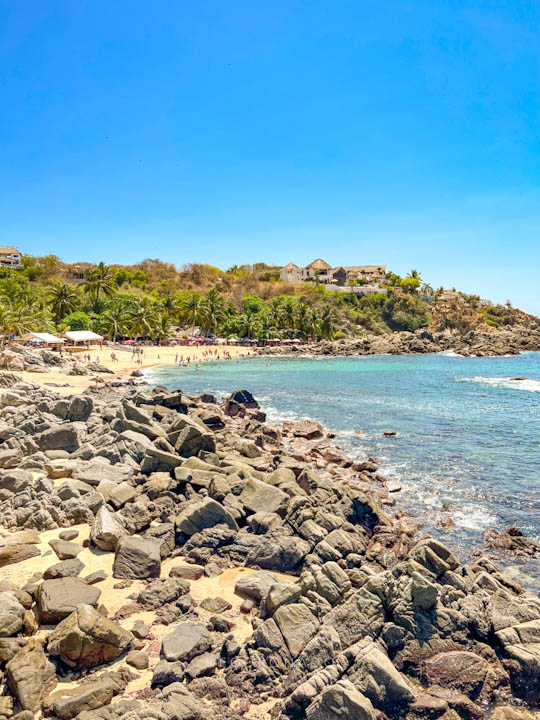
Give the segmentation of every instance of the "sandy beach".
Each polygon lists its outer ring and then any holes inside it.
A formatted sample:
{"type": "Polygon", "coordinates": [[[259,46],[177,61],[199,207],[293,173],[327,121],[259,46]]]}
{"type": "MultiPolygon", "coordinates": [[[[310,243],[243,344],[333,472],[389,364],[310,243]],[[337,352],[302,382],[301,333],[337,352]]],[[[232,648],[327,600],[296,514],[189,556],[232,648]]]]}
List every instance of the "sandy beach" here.
{"type": "MultiPolygon", "coordinates": [[[[198,363],[212,361],[227,361],[227,358],[235,359],[253,355],[254,351],[249,348],[219,345],[215,346],[203,346],[143,347],[142,357],[133,353],[132,348],[121,349],[104,346],[101,350],[99,345],[93,346],[86,352],[79,352],[73,355],[82,366],[88,364],[87,355],[89,354],[92,362],[98,362],[113,371],[113,375],[104,373],[98,376],[106,380],[118,379],[123,380],[128,378],[133,370],[143,370],[153,367],[171,365],[189,361],[190,366],[198,363]]],[[[94,375],[72,376],[61,370],[52,367],[45,372],[33,372],[25,371],[17,374],[25,381],[52,388],[60,394],[69,395],[80,393],[95,384],[94,375]]],[[[69,353],[63,352],[64,357],[71,357],[69,353]]]]}

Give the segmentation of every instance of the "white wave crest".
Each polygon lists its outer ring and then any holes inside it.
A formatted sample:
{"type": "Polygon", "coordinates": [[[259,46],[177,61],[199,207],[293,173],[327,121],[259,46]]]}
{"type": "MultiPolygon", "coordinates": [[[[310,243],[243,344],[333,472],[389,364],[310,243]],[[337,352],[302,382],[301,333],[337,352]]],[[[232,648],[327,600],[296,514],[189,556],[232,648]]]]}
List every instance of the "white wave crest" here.
{"type": "Polygon", "coordinates": [[[453,518],[456,525],[471,530],[479,531],[497,523],[497,518],[486,509],[488,508],[468,504],[461,507],[463,508],[455,513],[453,518]]]}
{"type": "Polygon", "coordinates": [[[515,379],[500,377],[490,377],[477,376],[469,378],[457,378],[457,382],[470,382],[488,385],[494,387],[501,387],[507,389],[518,390],[530,392],[540,392],[540,380],[528,379],[515,379]]]}

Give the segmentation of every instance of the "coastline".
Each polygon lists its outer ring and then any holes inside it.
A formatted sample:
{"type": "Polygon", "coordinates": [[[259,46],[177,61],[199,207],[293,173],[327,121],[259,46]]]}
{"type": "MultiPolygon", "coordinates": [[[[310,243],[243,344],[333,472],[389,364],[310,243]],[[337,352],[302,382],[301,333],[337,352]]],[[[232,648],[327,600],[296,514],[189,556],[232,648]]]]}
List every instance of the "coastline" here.
{"type": "MultiPolygon", "coordinates": [[[[540,622],[540,600],[500,572],[486,555],[461,565],[451,549],[434,538],[418,538],[416,525],[403,513],[394,513],[391,495],[375,461],[355,462],[334,446],[333,437],[319,424],[308,420],[271,425],[249,391],[237,391],[219,403],[210,395],[194,397],[172,390],[137,388],[97,388],[67,401],[54,391],[21,383],[1,393],[2,419],[10,430],[12,463],[3,473],[1,560],[7,589],[34,611],[12,628],[10,664],[48,669],[46,681],[33,674],[32,709],[84,709],[90,682],[99,707],[110,704],[111,718],[134,717],[122,711],[122,701],[150,703],[168,718],[179,717],[173,701],[194,709],[202,701],[210,713],[233,719],[238,706],[247,717],[311,720],[345,694],[376,718],[421,720],[434,705],[452,719],[451,707],[467,707],[468,717],[481,718],[497,704],[497,720],[538,699],[534,641],[520,636],[524,606],[532,623],[540,622]],[[71,634],[83,638],[80,654],[71,655],[71,634]],[[87,619],[108,632],[106,656],[102,636],[87,619]],[[50,691],[51,678],[57,671],[64,680],[50,691]],[[38,655],[40,664],[28,664],[28,652],[38,655]],[[28,424],[27,418],[42,418],[40,428],[28,424]],[[107,694],[100,683],[112,683],[115,688],[107,694]],[[504,632],[493,636],[502,616],[504,632]]],[[[9,686],[18,703],[29,694],[17,675],[9,686]]]]}
{"type": "MultiPolygon", "coordinates": [[[[217,346],[197,346],[143,347],[142,363],[138,362],[130,349],[120,350],[116,347],[102,346],[91,346],[88,351],[92,363],[96,362],[110,372],[92,373],[77,375],[71,374],[67,362],[58,366],[47,364],[29,366],[33,369],[18,370],[13,368],[14,373],[20,381],[34,383],[67,396],[82,393],[101,381],[126,383],[135,371],[143,371],[158,367],[175,366],[176,356],[190,359],[190,365],[206,362],[226,362],[225,353],[233,359],[248,357],[254,353],[251,349],[232,346],[215,345],[217,346]],[[111,356],[113,352],[118,360],[113,361],[111,356]]],[[[84,369],[89,364],[82,360],[83,352],[73,356],[76,360],[76,364],[84,369]]],[[[67,353],[63,353],[64,360],[69,361],[72,357],[67,353]]],[[[3,366],[2,370],[11,370],[11,368],[3,366]]],[[[14,350],[12,345],[9,350],[14,350]]],[[[55,353],[58,360],[59,356],[55,353]]]]}

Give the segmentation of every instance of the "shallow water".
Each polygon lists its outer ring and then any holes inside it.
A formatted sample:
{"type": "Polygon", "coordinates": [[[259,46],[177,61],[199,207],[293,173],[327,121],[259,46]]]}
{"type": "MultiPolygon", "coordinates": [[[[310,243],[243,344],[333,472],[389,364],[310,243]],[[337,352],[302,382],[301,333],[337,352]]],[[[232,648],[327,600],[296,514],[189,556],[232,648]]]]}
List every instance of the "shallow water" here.
{"type": "MultiPolygon", "coordinates": [[[[201,364],[200,368],[161,368],[147,372],[149,382],[180,388],[190,395],[206,391],[222,396],[242,387],[251,390],[272,422],[307,417],[317,420],[337,434],[336,442],[355,458],[376,457],[383,473],[400,481],[403,490],[396,494],[397,503],[423,521],[425,529],[454,546],[465,560],[472,549],[482,547],[482,532],[489,527],[500,530],[515,524],[528,536],[540,542],[540,352],[502,358],[462,358],[449,353],[423,356],[377,356],[334,358],[278,358],[260,357],[226,362],[201,364]],[[384,430],[397,431],[397,437],[383,437],[384,430]],[[451,521],[451,528],[441,529],[440,523],[451,521]],[[519,375],[527,380],[510,380],[519,375]]],[[[540,560],[527,563],[513,561],[506,571],[530,587],[540,590],[540,560]]]]}

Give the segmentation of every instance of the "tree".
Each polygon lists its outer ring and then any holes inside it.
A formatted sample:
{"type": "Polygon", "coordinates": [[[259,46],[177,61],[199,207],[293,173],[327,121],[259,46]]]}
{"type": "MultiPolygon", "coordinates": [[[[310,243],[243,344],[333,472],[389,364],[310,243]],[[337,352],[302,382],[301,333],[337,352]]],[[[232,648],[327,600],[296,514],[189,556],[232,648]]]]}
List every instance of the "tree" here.
{"type": "Polygon", "coordinates": [[[418,270],[414,269],[413,269],[407,274],[407,278],[417,279],[417,280],[421,281],[422,279],[420,274],[418,270]]]}
{"type": "Polygon", "coordinates": [[[338,320],[336,311],[331,306],[327,305],[322,309],[320,320],[320,333],[322,338],[331,339],[335,332],[335,326],[338,320]]]}
{"type": "Polygon", "coordinates": [[[203,324],[204,329],[208,332],[215,333],[219,325],[225,318],[225,310],[223,297],[221,295],[216,289],[209,290],[204,299],[202,314],[203,324]]]}
{"type": "Polygon", "coordinates": [[[97,267],[87,271],[85,275],[84,286],[84,291],[91,297],[95,309],[99,309],[100,297],[110,298],[115,293],[116,285],[112,272],[103,262],[100,262],[97,267]]]}
{"type": "Polygon", "coordinates": [[[165,340],[170,338],[172,334],[172,324],[170,316],[166,312],[162,312],[157,315],[155,323],[154,334],[154,338],[159,341],[165,340]]]}
{"type": "Polygon", "coordinates": [[[260,318],[254,313],[243,313],[238,320],[238,326],[239,334],[243,337],[253,338],[260,330],[261,324],[260,318]]]}
{"type": "Polygon", "coordinates": [[[420,286],[420,281],[418,278],[408,277],[403,279],[401,283],[402,288],[406,293],[413,294],[417,291],[420,286]]]}
{"type": "Polygon", "coordinates": [[[90,316],[86,313],[82,311],[76,311],[69,314],[63,318],[63,324],[70,327],[68,328],[73,331],[82,330],[92,330],[92,320],[90,316]]]}
{"type": "Polygon", "coordinates": [[[69,285],[65,283],[56,285],[49,291],[49,297],[51,309],[56,325],[67,315],[76,310],[78,303],[78,296],[75,290],[69,285]]]}
{"type": "Polygon", "coordinates": [[[423,283],[421,287],[421,294],[425,296],[433,296],[434,292],[434,291],[433,287],[429,284],[427,283],[423,283]]]}
{"type": "Polygon", "coordinates": [[[127,311],[127,324],[131,334],[136,340],[142,337],[152,337],[156,326],[156,321],[157,315],[155,306],[148,298],[136,299],[127,311]]]}
{"type": "Polygon", "coordinates": [[[99,329],[111,338],[114,343],[117,336],[127,334],[129,316],[125,305],[121,303],[113,303],[100,315],[99,324],[99,329]]]}
{"type": "Polygon", "coordinates": [[[192,326],[191,334],[193,334],[195,326],[201,323],[204,309],[204,303],[199,293],[193,292],[182,301],[182,311],[185,318],[192,326]]]}

